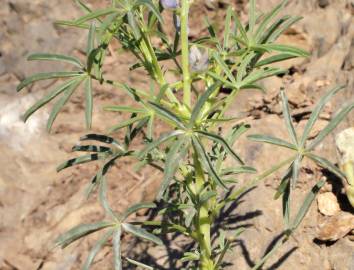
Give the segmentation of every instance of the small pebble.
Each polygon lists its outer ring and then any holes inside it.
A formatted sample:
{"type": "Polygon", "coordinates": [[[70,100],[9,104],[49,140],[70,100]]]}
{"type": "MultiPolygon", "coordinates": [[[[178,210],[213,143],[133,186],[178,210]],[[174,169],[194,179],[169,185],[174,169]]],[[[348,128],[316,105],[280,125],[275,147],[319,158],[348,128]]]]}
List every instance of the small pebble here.
{"type": "Polygon", "coordinates": [[[326,216],[332,216],[340,212],[340,208],[336,197],[332,192],[324,192],[326,193],[319,194],[317,198],[318,208],[321,213],[326,216]]]}

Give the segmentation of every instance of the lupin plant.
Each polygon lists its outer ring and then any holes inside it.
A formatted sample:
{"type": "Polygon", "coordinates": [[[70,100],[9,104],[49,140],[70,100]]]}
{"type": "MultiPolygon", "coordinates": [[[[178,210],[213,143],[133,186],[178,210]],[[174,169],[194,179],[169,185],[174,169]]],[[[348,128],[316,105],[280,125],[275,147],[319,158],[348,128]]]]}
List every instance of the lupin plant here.
{"type": "Polygon", "coordinates": [[[96,232],[102,232],[102,236],[93,247],[83,266],[85,270],[89,269],[101,248],[112,239],[115,270],[120,270],[126,263],[148,269],[154,268],[126,256],[121,247],[122,234],[130,234],[158,245],[163,244],[159,236],[170,233],[179,233],[195,244],[180,259],[180,269],[192,269],[213,270],[225,269],[225,256],[232,248],[234,242],[242,231],[213,233],[212,229],[222,210],[267,177],[282,169],[287,169],[275,196],[283,199],[284,232],[276,244],[252,269],[259,269],[265,262],[289,237],[300,224],[324,181],[320,181],[310,190],[301,207],[295,215],[290,215],[291,206],[290,199],[304,158],[309,158],[345,180],[345,176],[335,165],[313,153],[314,148],[324,139],[353,108],[353,104],[344,107],[311,142],[308,137],[326,102],[343,87],[336,87],[323,97],[313,111],[301,137],[295,131],[285,91],[280,91],[283,107],[283,114],[290,138],[289,142],[266,135],[250,135],[249,139],[292,149],[294,153],[291,157],[258,174],[256,169],[246,165],[234,149],[234,142],[250,128],[249,124],[228,116],[227,111],[236,103],[239,92],[251,89],[264,90],[260,82],[264,78],[287,73],[284,69],[273,67],[273,63],[310,55],[305,51],[296,47],[275,43],[279,36],[301,18],[296,16],[278,16],[288,1],[283,1],[267,13],[257,13],[255,0],[249,0],[249,21],[243,25],[232,7],[228,7],[222,35],[207,21],[208,35],[194,40],[189,39],[189,16],[192,0],[113,0],[110,7],[93,11],[80,0],[75,0],[85,15],[73,21],[58,21],[57,25],[77,27],[88,31],[87,58],[85,62],[75,57],[48,53],[37,53],[29,56],[29,60],[62,61],[73,65],[74,70],[36,74],[25,79],[18,87],[19,91],[37,81],[62,78],[68,79],[26,111],[24,120],[53,99],[57,99],[50,114],[47,126],[49,132],[59,112],[78,88],[83,85],[85,100],[85,115],[87,128],[91,128],[93,101],[93,82],[100,84],[109,84],[125,92],[136,105],[119,104],[105,107],[107,111],[117,112],[129,115],[128,119],[110,128],[108,135],[98,134],[89,134],[82,137],[80,141],[92,143],[73,146],[73,151],[88,152],[88,154],[69,160],[58,167],[58,171],[76,165],[94,161],[101,161],[101,167],[89,183],[88,195],[98,191],[100,202],[105,213],[105,219],[99,222],[79,225],[58,238],[56,243],[63,248],[79,239],[96,232]],[[114,164],[126,157],[134,158],[138,168],[150,166],[164,173],[154,202],[136,203],[120,214],[112,208],[106,197],[108,173],[114,164]],[[152,84],[151,89],[138,89],[125,83],[106,79],[102,68],[109,45],[114,39],[120,42],[122,48],[136,57],[136,63],[130,69],[144,69],[152,84]],[[136,212],[144,208],[156,210],[157,216],[154,220],[141,221],[134,218],[136,212]],[[173,37],[164,31],[164,17],[173,16],[175,28],[173,37]],[[167,70],[162,62],[168,62],[175,67],[176,80],[168,83],[166,76],[167,70]],[[156,118],[165,123],[171,130],[156,137],[155,125],[156,118]],[[233,179],[240,174],[246,174],[249,179],[242,185],[233,179]],[[121,142],[113,136],[118,132],[123,132],[124,138],[121,142]],[[224,160],[230,156],[234,162],[232,166],[224,160]],[[153,44],[157,37],[161,45],[153,44]],[[231,123],[238,120],[236,125],[231,123]]]}

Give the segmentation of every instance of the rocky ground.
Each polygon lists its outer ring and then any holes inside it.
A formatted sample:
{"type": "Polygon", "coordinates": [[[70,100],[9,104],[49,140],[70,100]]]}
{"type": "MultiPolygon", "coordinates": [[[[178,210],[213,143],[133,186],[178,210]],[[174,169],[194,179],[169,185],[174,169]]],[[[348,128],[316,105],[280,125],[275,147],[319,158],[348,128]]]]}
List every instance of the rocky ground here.
{"type": "MultiPolygon", "coordinates": [[[[55,66],[50,63],[27,63],[24,58],[31,52],[43,51],[72,54],[82,58],[86,35],[83,31],[59,28],[53,25],[54,20],[76,18],[80,13],[71,0],[33,0],[3,0],[0,9],[0,154],[0,270],[60,270],[79,269],[95,239],[84,240],[63,250],[53,249],[53,241],[57,235],[78,224],[100,218],[102,213],[94,198],[86,202],[84,195],[86,185],[96,168],[82,166],[57,174],[54,169],[60,162],[72,156],[71,147],[85,131],[83,124],[83,97],[77,94],[60,116],[51,135],[45,132],[45,122],[48,116],[47,109],[41,110],[25,125],[19,117],[33,102],[49,90],[51,84],[42,83],[18,94],[14,91],[18,82],[26,76],[41,71],[58,70],[67,66],[55,66]]],[[[311,136],[315,137],[319,131],[339,108],[354,99],[354,2],[350,0],[290,0],[285,12],[295,15],[301,15],[305,18],[281,38],[282,43],[297,45],[311,51],[311,58],[304,60],[289,61],[282,65],[290,68],[290,75],[269,79],[262,82],[268,91],[266,95],[250,92],[244,93],[232,110],[233,114],[241,113],[252,126],[254,133],[264,133],[286,138],[278,93],[281,86],[286,88],[299,132],[303,128],[316,100],[331,86],[344,83],[348,88],[330,102],[311,136]]],[[[308,162],[302,170],[293,203],[299,205],[305,194],[321,177],[327,178],[328,182],[309,214],[293,238],[270,261],[264,269],[297,269],[354,270],[354,239],[350,232],[354,227],[354,216],[340,185],[332,175],[308,162]],[[321,238],[334,241],[320,241],[321,238]]],[[[279,174],[268,179],[243,197],[229,213],[229,219],[236,227],[246,223],[250,225],[227,259],[235,264],[228,269],[249,269],[262,254],[267,246],[282,228],[280,202],[272,199],[279,180],[279,174]]],[[[130,161],[116,165],[111,176],[110,187],[110,199],[117,210],[123,209],[131,202],[151,200],[158,184],[158,175],[151,171],[135,173],[130,168],[130,161]]],[[[286,151],[265,145],[252,143],[243,138],[236,146],[247,163],[262,171],[289,155],[286,151]]],[[[108,114],[101,109],[103,105],[130,101],[117,89],[96,85],[95,92],[94,132],[104,132],[107,127],[121,120],[120,116],[108,114]]],[[[130,56],[112,54],[107,57],[107,72],[110,76],[144,87],[148,81],[143,80],[144,71],[128,72],[128,67],[134,62],[130,56]]],[[[226,2],[208,1],[195,7],[192,13],[192,37],[198,37],[202,28],[201,15],[208,15],[214,23],[222,22],[226,2]]],[[[346,127],[354,125],[354,115],[352,112],[335,132],[318,147],[318,152],[336,164],[339,160],[334,143],[334,135],[346,127]]],[[[144,252],[158,259],[159,269],[175,269],[164,258],[165,251],[150,247],[144,252]]],[[[111,247],[107,246],[101,252],[93,269],[110,269],[111,247]]],[[[228,1],[235,5],[244,20],[248,16],[245,7],[246,0],[228,1]]],[[[278,0],[257,0],[259,10],[267,10],[278,0]]],[[[92,0],[88,2],[93,6],[103,6],[105,1],[92,0]]],[[[171,248],[178,253],[182,247],[177,243],[171,248]]]]}

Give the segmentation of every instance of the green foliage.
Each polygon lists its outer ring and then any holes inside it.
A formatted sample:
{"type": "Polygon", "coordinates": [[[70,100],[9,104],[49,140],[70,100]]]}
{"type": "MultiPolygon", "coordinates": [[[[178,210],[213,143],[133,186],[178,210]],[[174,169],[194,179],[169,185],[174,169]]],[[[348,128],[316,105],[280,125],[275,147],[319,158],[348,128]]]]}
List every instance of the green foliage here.
{"type": "Polygon", "coordinates": [[[259,269],[281,244],[285,242],[300,224],[324,182],[320,181],[311,190],[293,219],[290,214],[292,191],[296,184],[303,159],[307,157],[341,177],[346,177],[335,165],[313,153],[314,148],[325,138],[354,107],[352,103],[343,108],[311,142],[308,137],[326,102],[342,88],[336,87],[321,99],[313,111],[301,137],[296,134],[285,90],[280,91],[283,107],[283,113],[290,140],[286,140],[266,135],[249,135],[249,139],[290,149],[294,155],[240,185],[235,177],[257,173],[256,169],[246,165],[235,149],[235,143],[250,127],[246,122],[230,127],[234,117],[225,117],[229,108],[237,99],[237,94],[248,89],[264,90],[260,82],[264,78],[286,73],[283,69],[273,67],[272,64],[293,58],[309,56],[308,52],[298,48],[276,43],[277,38],[300,18],[287,15],[277,18],[287,1],[283,1],[269,12],[259,15],[256,10],[256,0],[250,0],[249,21],[245,26],[231,7],[227,10],[222,38],[209,22],[207,26],[208,35],[192,41],[188,37],[188,17],[191,1],[181,0],[179,8],[170,10],[162,8],[175,3],[160,3],[156,0],[113,0],[110,7],[93,11],[82,0],[75,0],[84,15],[76,20],[56,22],[62,26],[71,26],[87,30],[86,61],[82,62],[75,57],[57,54],[37,53],[29,56],[28,60],[45,61],[59,61],[73,66],[74,70],[36,74],[25,79],[18,87],[18,92],[38,81],[54,79],[67,79],[25,112],[24,121],[50,101],[57,99],[50,114],[47,126],[49,132],[57,116],[79,86],[83,83],[85,106],[85,121],[87,129],[92,126],[93,101],[93,91],[97,91],[97,84],[109,84],[122,90],[131,98],[134,105],[113,104],[104,108],[108,112],[125,114],[128,118],[109,128],[110,135],[88,134],[81,138],[81,142],[92,141],[88,144],[74,146],[73,151],[84,152],[84,155],[68,160],[58,167],[58,171],[84,163],[100,162],[100,167],[89,183],[87,195],[95,191],[99,193],[99,200],[108,220],[78,226],[58,238],[57,244],[64,247],[85,236],[101,231],[106,231],[93,247],[84,264],[83,269],[89,269],[98,253],[107,242],[112,238],[115,270],[121,270],[124,262],[146,269],[154,268],[122,255],[121,240],[124,233],[162,246],[159,234],[178,232],[196,242],[196,248],[185,252],[181,260],[187,269],[217,270],[223,268],[226,253],[230,251],[244,228],[238,229],[229,236],[221,230],[218,241],[213,241],[212,228],[226,205],[232,203],[267,177],[288,165],[275,197],[283,200],[284,235],[270,252],[265,255],[253,269],[259,269]],[[155,202],[138,203],[121,212],[113,211],[108,200],[106,183],[110,169],[118,162],[127,157],[135,160],[138,168],[149,166],[163,171],[164,175],[155,202]],[[123,49],[136,57],[136,62],[130,69],[144,69],[152,82],[149,89],[137,89],[121,82],[106,79],[103,70],[108,46],[114,40],[118,41],[123,49]],[[159,208],[158,214],[164,217],[159,221],[135,221],[135,214],[138,210],[159,208]],[[163,14],[175,17],[176,30],[172,38],[164,31],[163,14]],[[163,61],[169,61],[176,66],[173,71],[177,76],[177,81],[167,84],[163,61]],[[155,119],[161,120],[171,130],[155,138],[155,119]],[[117,131],[125,136],[121,141],[113,137],[117,131]],[[227,96],[220,92],[223,87],[231,90],[227,96]],[[233,165],[226,166],[224,160],[229,157],[233,165]],[[157,38],[162,46],[153,44],[157,38]],[[202,88],[196,81],[203,81],[202,88]],[[225,132],[225,122],[229,130],[225,132]],[[202,57],[201,48],[206,54],[202,57]],[[194,62],[202,59],[203,63],[194,62]]]}

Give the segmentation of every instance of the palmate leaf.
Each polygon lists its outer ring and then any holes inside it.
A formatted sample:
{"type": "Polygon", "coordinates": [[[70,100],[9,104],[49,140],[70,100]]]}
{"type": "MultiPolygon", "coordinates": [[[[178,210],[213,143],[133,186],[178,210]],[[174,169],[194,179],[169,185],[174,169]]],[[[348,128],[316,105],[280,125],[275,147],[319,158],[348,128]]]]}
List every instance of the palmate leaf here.
{"type": "Polygon", "coordinates": [[[293,144],[296,145],[298,144],[297,134],[296,134],[291,115],[289,106],[288,99],[286,95],[284,90],[281,90],[282,105],[283,109],[283,114],[287,129],[291,139],[292,139],[293,144]]]}
{"type": "MultiPolygon", "coordinates": [[[[285,177],[282,182],[284,181],[284,189],[282,195],[282,208],[283,220],[287,229],[290,225],[290,218],[291,200],[291,185],[290,180],[291,176],[289,175],[285,175],[285,177]],[[290,179],[289,180],[289,181],[286,180],[290,179]]],[[[292,173],[292,168],[291,171],[292,173]]]]}
{"type": "Polygon", "coordinates": [[[249,42],[246,30],[245,29],[239,18],[235,12],[233,12],[233,16],[236,26],[237,31],[239,31],[241,36],[241,40],[242,39],[244,43],[248,44],[249,42]]]}
{"type": "Polygon", "coordinates": [[[219,55],[218,53],[214,52],[213,55],[213,57],[221,68],[227,77],[230,81],[231,83],[236,84],[236,80],[234,76],[231,71],[227,65],[224,61],[219,55]]]}
{"type": "Polygon", "coordinates": [[[281,74],[283,74],[287,73],[287,70],[279,68],[267,68],[269,67],[259,70],[255,70],[249,74],[246,78],[244,78],[239,86],[240,88],[244,86],[245,85],[247,85],[255,83],[255,82],[265,78],[281,74]]]}
{"type": "MultiPolygon", "coordinates": [[[[217,261],[216,266],[219,267],[223,264],[223,261],[225,256],[228,251],[231,251],[231,241],[225,239],[221,239],[219,240],[224,242],[221,244],[220,245],[220,251],[218,251],[219,255],[217,261]]],[[[226,236],[221,236],[223,235],[219,236],[224,238],[226,236]]]]}
{"type": "Polygon", "coordinates": [[[148,232],[144,229],[134,225],[127,223],[122,223],[122,227],[124,230],[125,231],[130,233],[138,237],[152,242],[158,245],[163,245],[163,243],[160,238],[148,232]]]}
{"type": "Polygon", "coordinates": [[[92,11],[89,7],[80,0],[75,0],[75,2],[81,10],[85,13],[91,13],[92,11]]]}
{"type": "Polygon", "coordinates": [[[342,179],[346,179],[346,177],[344,173],[336,166],[326,159],[311,153],[307,153],[306,156],[318,164],[318,165],[327,169],[333,173],[337,176],[342,179]]]}
{"type": "Polygon", "coordinates": [[[260,40],[261,40],[261,44],[269,42],[273,42],[285,31],[291,26],[303,18],[300,16],[294,16],[296,17],[288,16],[283,16],[283,17],[279,19],[270,26],[263,34],[260,40]]]}
{"type": "Polygon", "coordinates": [[[305,199],[296,216],[293,222],[292,221],[291,231],[294,231],[300,224],[303,219],[307,213],[309,209],[321,188],[324,186],[325,182],[325,181],[322,180],[317,183],[308,194],[305,199]]]}
{"type": "MultiPolygon", "coordinates": [[[[164,96],[166,92],[169,88],[169,84],[165,83],[167,84],[162,85],[159,90],[157,96],[156,94],[155,102],[159,103],[164,96]]],[[[154,95],[154,92],[152,88],[151,95],[154,95]]]]}
{"type": "Polygon", "coordinates": [[[244,164],[242,160],[233,150],[230,146],[223,138],[216,134],[209,132],[201,131],[199,130],[195,132],[199,134],[199,135],[215,142],[223,146],[225,149],[233,158],[239,162],[239,163],[244,164]]]}
{"type": "Polygon", "coordinates": [[[126,260],[130,263],[134,265],[144,269],[153,270],[154,268],[145,264],[134,260],[126,257],[126,260]]]}
{"type": "Polygon", "coordinates": [[[301,154],[299,154],[295,159],[292,165],[292,186],[294,189],[298,179],[301,166],[302,158],[303,160],[303,155],[301,154]]]}
{"type": "Polygon", "coordinates": [[[311,143],[307,148],[307,150],[311,150],[315,148],[318,144],[322,142],[325,137],[338,126],[338,125],[354,108],[354,103],[353,103],[346,106],[339,111],[327,125],[317,136],[311,143]]]}
{"type": "Polygon", "coordinates": [[[344,89],[344,87],[342,86],[337,86],[326,93],[319,101],[313,110],[308,121],[307,122],[305,127],[303,133],[300,143],[301,148],[302,146],[303,148],[310,132],[319,116],[326,104],[335,94],[344,89]]]}
{"type": "Polygon", "coordinates": [[[79,24],[75,23],[75,21],[60,20],[56,20],[58,21],[55,21],[55,25],[58,26],[64,26],[75,27],[81,29],[89,29],[90,27],[90,25],[88,24],[79,24]]]}
{"type": "Polygon", "coordinates": [[[200,196],[199,200],[199,204],[201,205],[205,203],[212,198],[217,196],[217,192],[213,191],[209,191],[202,193],[200,196]]]}
{"type": "Polygon", "coordinates": [[[217,173],[214,168],[200,140],[196,136],[192,136],[192,139],[193,145],[203,166],[209,174],[214,181],[219,185],[225,189],[227,189],[227,188],[223,181],[217,173]]]}
{"type": "Polygon", "coordinates": [[[103,153],[98,153],[85,155],[77,158],[71,159],[63,163],[57,167],[57,172],[59,172],[62,170],[66,169],[66,168],[81,164],[86,163],[93,161],[100,160],[107,158],[109,155],[109,153],[105,152],[101,152],[103,153]]]}
{"type": "MultiPolygon", "coordinates": [[[[107,34],[112,28],[114,33],[114,29],[117,29],[115,24],[121,25],[120,24],[122,23],[124,15],[124,14],[114,13],[107,16],[106,17],[102,22],[99,27],[100,28],[98,32],[98,37],[104,37],[106,32],[107,34]]],[[[106,47],[103,44],[106,44],[104,40],[101,40],[100,41],[101,43],[101,47],[106,47]]]]}
{"type": "Polygon", "coordinates": [[[247,85],[243,85],[239,88],[242,89],[249,89],[258,90],[262,92],[264,95],[266,92],[265,86],[264,88],[262,85],[254,84],[249,84],[247,85]]]}
{"type": "Polygon", "coordinates": [[[66,89],[65,90],[63,96],[55,103],[49,116],[49,118],[47,122],[47,131],[50,132],[53,124],[59,113],[64,106],[68,101],[77,88],[82,82],[85,77],[86,76],[81,76],[71,85],[66,89]]]}
{"type": "Polygon", "coordinates": [[[276,6],[268,13],[265,16],[258,27],[256,32],[254,36],[256,42],[259,42],[262,34],[264,33],[264,31],[273,18],[275,18],[280,12],[288,1],[289,0],[283,0],[281,3],[276,6]]]}
{"type": "Polygon", "coordinates": [[[190,139],[185,137],[179,137],[172,145],[166,157],[166,158],[163,181],[162,181],[160,189],[157,196],[157,200],[160,200],[163,196],[166,190],[169,186],[171,181],[176,173],[180,165],[180,163],[184,158],[188,152],[188,151],[190,144],[190,139]]]}
{"type": "Polygon", "coordinates": [[[161,144],[171,139],[179,136],[183,134],[185,134],[185,132],[180,130],[174,130],[174,131],[167,133],[163,134],[156,140],[150,143],[140,152],[139,157],[140,158],[142,158],[150,152],[161,144]]]}
{"type": "Polygon", "coordinates": [[[30,85],[35,82],[43,80],[54,79],[63,78],[78,77],[83,75],[82,72],[78,71],[74,71],[72,72],[57,72],[39,73],[28,77],[24,80],[17,86],[17,90],[18,92],[22,90],[24,88],[30,85]]]}
{"type": "Polygon", "coordinates": [[[87,42],[87,46],[86,51],[87,61],[86,61],[88,73],[90,73],[94,62],[92,58],[90,58],[92,52],[94,51],[95,47],[95,43],[96,27],[94,23],[91,23],[89,30],[88,38],[87,42]]]}
{"type": "Polygon", "coordinates": [[[64,91],[66,90],[76,82],[77,78],[72,79],[58,86],[51,92],[50,93],[39,100],[26,111],[22,118],[26,122],[31,116],[34,113],[52,100],[64,91]]]}
{"type": "Polygon", "coordinates": [[[274,194],[274,199],[277,200],[280,196],[284,194],[285,190],[288,186],[289,183],[291,179],[292,171],[292,163],[291,165],[287,170],[282,178],[281,182],[277,189],[275,196],[274,194]]]}
{"type": "Polygon", "coordinates": [[[242,135],[250,129],[252,127],[248,124],[244,123],[240,123],[232,127],[232,128],[228,134],[226,135],[225,139],[230,146],[232,146],[235,144],[236,140],[240,138],[241,134],[242,135]]]}
{"type": "Polygon", "coordinates": [[[91,129],[92,124],[92,120],[93,102],[92,84],[92,80],[91,78],[87,78],[85,82],[85,87],[84,85],[85,93],[85,113],[86,127],[87,129],[91,129]]]}
{"type": "Polygon", "coordinates": [[[249,3],[249,33],[251,33],[252,34],[254,30],[256,22],[256,1],[254,0],[250,0],[249,3]]]}
{"type": "Polygon", "coordinates": [[[233,117],[219,118],[208,118],[204,121],[206,122],[215,123],[220,123],[227,122],[229,123],[236,120],[240,120],[241,118],[237,116],[233,117]]]}
{"type": "Polygon", "coordinates": [[[218,47],[222,46],[221,45],[218,38],[217,37],[215,26],[211,23],[208,17],[205,17],[205,21],[207,28],[207,29],[209,33],[209,38],[214,41],[215,45],[218,47]]]}
{"type": "Polygon", "coordinates": [[[193,252],[186,252],[184,253],[182,259],[181,257],[181,262],[185,262],[196,261],[200,259],[200,253],[196,250],[193,252]]]}
{"type": "Polygon", "coordinates": [[[280,29],[285,29],[282,31],[284,31],[293,24],[291,24],[287,25],[287,27],[284,27],[284,26],[289,20],[293,18],[293,17],[289,15],[285,15],[275,20],[269,27],[265,29],[259,38],[257,42],[257,44],[264,44],[268,43],[273,42],[277,39],[275,38],[271,38],[274,33],[280,29]]]}
{"type": "Polygon", "coordinates": [[[276,51],[279,52],[292,55],[299,57],[307,57],[311,55],[306,51],[297,47],[287,45],[279,44],[269,43],[267,44],[259,45],[255,46],[259,49],[262,49],[268,52],[276,51]]]}
{"type": "Polygon", "coordinates": [[[179,117],[169,110],[163,107],[158,104],[153,102],[149,102],[150,105],[158,115],[165,119],[170,121],[171,123],[175,125],[179,128],[184,129],[186,128],[184,123],[183,122],[179,117]]]}
{"type": "Polygon", "coordinates": [[[129,125],[126,130],[126,133],[124,139],[125,144],[125,148],[128,148],[131,143],[133,140],[135,138],[141,133],[144,128],[148,123],[148,122],[152,120],[152,116],[145,118],[136,123],[133,127],[133,125],[129,125]]]}
{"type": "Polygon", "coordinates": [[[116,132],[121,129],[131,125],[139,121],[149,117],[150,116],[146,114],[142,114],[131,118],[127,120],[123,121],[118,124],[111,127],[108,131],[109,133],[113,133],[116,132]]]}
{"type": "Polygon", "coordinates": [[[129,106],[109,105],[111,106],[105,106],[104,109],[105,111],[118,112],[122,112],[139,113],[146,113],[146,110],[141,108],[137,108],[129,106]]]}
{"type": "Polygon", "coordinates": [[[137,22],[134,14],[132,10],[128,10],[127,14],[126,14],[128,21],[129,24],[131,28],[133,33],[136,40],[140,40],[141,38],[141,34],[140,29],[137,22]]]}
{"type": "Polygon", "coordinates": [[[271,64],[278,62],[280,62],[291,59],[298,57],[292,54],[282,53],[280,54],[274,55],[264,59],[256,63],[255,67],[259,67],[271,64]]]}
{"type": "Polygon", "coordinates": [[[223,41],[224,39],[223,45],[223,49],[226,50],[229,48],[229,43],[231,35],[231,20],[233,15],[233,11],[231,7],[232,6],[229,6],[226,13],[226,17],[224,27],[224,36],[223,41]]]}
{"type": "Polygon", "coordinates": [[[59,61],[68,63],[80,68],[81,70],[84,66],[79,59],[75,57],[58,54],[42,53],[35,53],[37,54],[32,54],[26,59],[29,61],[39,60],[46,61],[59,61]]]}
{"type": "Polygon", "coordinates": [[[74,21],[75,24],[78,25],[82,24],[93,19],[95,19],[114,13],[119,12],[119,10],[117,8],[111,7],[110,8],[102,9],[94,11],[79,18],[74,21]]]}
{"type": "Polygon", "coordinates": [[[149,209],[157,207],[155,203],[144,202],[142,203],[138,203],[131,206],[127,209],[124,212],[122,216],[122,220],[125,220],[127,218],[131,215],[137,212],[142,209],[149,209]]]}
{"type": "MultiPolygon", "coordinates": [[[[225,140],[230,147],[232,147],[238,138],[248,130],[249,130],[250,126],[250,125],[244,123],[240,123],[231,128],[231,130],[226,134],[225,139],[225,140]]],[[[216,145],[213,145],[218,147],[213,147],[213,155],[217,157],[217,162],[216,160],[215,168],[217,172],[221,172],[220,171],[222,164],[226,157],[226,150],[219,144],[220,145],[214,144],[216,145]]]]}
{"type": "Polygon", "coordinates": [[[294,145],[281,139],[274,137],[266,135],[262,135],[254,134],[255,135],[251,135],[247,136],[249,139],[257,142],[263,142],[279,146],[288,148],[293,150],[297,150],[297,147],[294,145]]]}
{"type": "Polygon", "coordinates": [[[152,141],[153,139],[154,141],[154,128],[155,116],[153,115],[152,114],[148,121],[147,125],[147,129],[146,133],[147,139],[152,141]]]}
{"type": "Polygon", "coordinates": [[[101,238],[96,243],[91,250],[86,260],[82,269],[85,270],[89,270],[95,258],[98,253],[102,248],[108,241],[109,239],[113,234],[113,230],[111,229],[101,238]]]}
{"type": "Polygon", "coordinates": [[[136,6],[140,6],[142,5],[148,8],[156,17],[159,21],[160,23],[164,23],[163,20],[163,19],[158,9],[151,0],[137,0],[136,2],[136,6]]]}
{"type": "Polygon", "coordinates": [[[257,173],[257,170],[255,168],[247,166],[242,166],[238,167],[234,167],[223,169],[222,168],[221,175],[221,176],[232,175],[246,173],[257,173]]]}
{"type": "Polygon", "coordinates": [[[237,79],[237,84],[240,85],[243,79],[247,74],[248,70],[247,69],[255,55],[257,55],[253,52],[249,52],[245,57],[244,56],[239,67],[237,70],[236,81],[237,79]]]}
{"type": "Polygon", "coordinates": [[[112,149],[108,147],[103,146],[91,145],[75,145],[74,147],[73,145],[72,151],[90,152],[97,152],[95,153],[102,152],[109,152],[111,154],[113,153],[112,149]]]}
{"type": "Polygon", "coordinates": [[[81,137],[80,136],[80,141],[83,141],[92,140],[108,144],[112,144],[119,145],[119,143],[113,138],[105,135],[99,134],[87,134],[81,137]]]}
{"type": "Polygon", "coordinates": [[[75,241],[85,236],[100,230],[110,227],[114,226],[115,225],[111,222],[106,221],[102,221],[100,222],[89,224],[85,224],[79,225],[70,230],[59,237],[57,238],[56,243],[59,246],[63,248],[67,247],[69,245],[75,241]]]}
{"type": "Polygon", "coordinates": [[[235,85],[225,79],[221,76],[211,71],[207,71],[207,73],[209,76],[223,84],[224,87],[227,87],[231,89],[234,89],[238,87],[238,85],[235,85]]]}
{"type": "Polygon", "coordinates": [[[91,180],[88,188],[87,189],[86,196],[89,197],[90,195],[99,184],[101,184],[102,179],[108,172],[113,166],[115,164],[116,160],[129,154],[121,153],[117,153],[119,154],[115,154],[101,167],[97,173],[91,180]]]}
{"type": "Polygon", "coordinates": [[[192,128],[196,121],[199,117],[203,107],[208,100],[210,96],[211,95],[220,87],[220,83],[217,82],[210,86],[198,99],[195,105],[191,115],[190,121],[188,126],[192,128]]]}
{"type": "Polygon", "coordinates": [[[99,201],[101,206],[105,212],[105,214],[109,216],[115,220],[119,221],[119,214],[116,215],[110,206],[107,196],[107,182],[105,176],[101,176],[101,178],[99,182],[99,201]]]}

